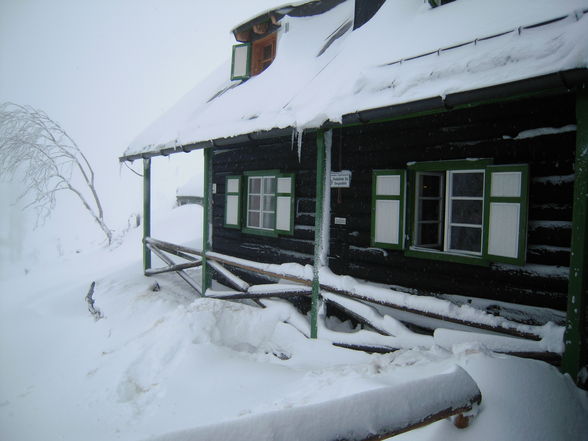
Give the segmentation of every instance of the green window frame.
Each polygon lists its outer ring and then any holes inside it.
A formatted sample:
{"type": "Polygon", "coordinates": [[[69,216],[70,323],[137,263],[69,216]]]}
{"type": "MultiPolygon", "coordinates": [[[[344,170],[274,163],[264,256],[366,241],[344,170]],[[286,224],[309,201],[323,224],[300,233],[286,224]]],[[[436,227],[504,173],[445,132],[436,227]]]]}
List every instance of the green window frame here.
{"type": "Polygon", "coordinates": [[[432,161],[408,163],[405,176],[403,170],[377,170],[373,171],[372,194],[372,245],[383,248],[404,249],[405,256],[487,266],[492,262],[501,262],[524,266],[526,255],[529,174],[527,165],[492,165],[492,159],[468,159],[464,160],[432,161]],[[383,176],[399,176],[403,184],[402,191],[392,197],[378,193],[375,182],[383,176]],[[381,219],[390,218],[389,224],[395,229],[399,228],[399,237],[403,237],[406,241],[384,240],[378,239],[381,228],[378,224],[378,213],[381,219]],[[378,212],[377,203],[396,200],[400,210],[394,212],[399,218],[391,218],[391,209],[386,216],[378,212]]]}
{"type": "Polygon", "coordinates": [[[242,80],[250,78],[251,68],[251,60],[252,48],[251,43],[245,43],[233,45],[232,50],[231,73],[231,80],[242,80]]]}
{"type": "Polygon", "coordinates": [[[277,170],[259,170],[257,171],[247,171],[240,175],[228,176],[225,197],[225,219],[224,226],[228,228],[236,228],[245,233],[265,236],[294,235],[295,205],[295,173],[281,173],[277,170]],[[230,191],[228,181],[234,182],[239,179],[239,193],[230,191]],[[235,223],[235,207],[238,211],[237,216],[239,221],[235,223]],[[238,194],[239,203],[237,207],[234,202],[238,194]]]}

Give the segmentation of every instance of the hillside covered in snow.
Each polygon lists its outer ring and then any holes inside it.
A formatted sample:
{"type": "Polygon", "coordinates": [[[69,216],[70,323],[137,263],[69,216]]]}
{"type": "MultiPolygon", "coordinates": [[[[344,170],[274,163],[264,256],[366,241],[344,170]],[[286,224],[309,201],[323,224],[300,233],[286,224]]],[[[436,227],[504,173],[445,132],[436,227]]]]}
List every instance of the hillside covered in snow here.
{"type": "MultiPolygon", "coordinates": [[[[200,439],[210,425],[239,421],[244,441],[248,433],[259,434],[259,421],[273,421],[274,435],[254,439],[293,440],[279,435],[291,431],[289,415],[296,409],[311,420],[318,405],[331,421],[338,421],[328,402],[356,395],[453,371],[460,366],[477,382],[483,396],[479,412],[468,428],[459,430],[448,419],[394,438],[401,440],[585,440],[588,433],[588,394],[576,388],[570,378],[559,373],[556,368],[542,362],[494,354],[480,344],[457,344],[450,351],[437,346],[401,350],[388,354],[371,354],[334,347],[325,339],[309,340],[291,325],[285,323],[286,313],[280,301],[272,301],[266,309],[242,303],[200,298],[177,276],[168,274],[148,278],[142,275],[140,261],[140,239],[136,229],[119,248],[88,250],[0,280],[0,439],[25,441],[42,439],[85,440],[163,440],[174,441],[200,439]],[[93,298],[104,318],[96,320],[88,311],[85,297],[92,281],[97,282],[93,298]]],[[[198,246],[198,239],[178,227],[200,216],[199,206],[184,206],[171,211],[170,217],[163,221],[162,239],[198,246]]],[[[332,323],[333,328],[354,333],[349,323],[332,323]]],[[[354,410],[361,415],[363,401],[355,399],[354,410]]],[[[324,434],[334,427],[321,427],[324,434]]],[[[434,394],[434,383],[426,389],[434,394]]],[[[389,396],[391,403],[399,397],[389,396]]]]}

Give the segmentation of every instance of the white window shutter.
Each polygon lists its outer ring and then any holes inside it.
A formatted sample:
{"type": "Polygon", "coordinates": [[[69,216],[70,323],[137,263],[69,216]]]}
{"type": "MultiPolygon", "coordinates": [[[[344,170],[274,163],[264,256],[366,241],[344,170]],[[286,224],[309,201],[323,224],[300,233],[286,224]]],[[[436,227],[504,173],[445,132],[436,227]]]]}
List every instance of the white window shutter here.
{"type": "Polygon", "coordinates": [[[295,174],[277,174],[276,197],[276,232],[279,234],[285,234],[292,235],[294,231],[295,207],[294,205],[295,197],[294,189],[295,185],[295,174]]]}
{"type": "Polygon", "coordinates": [[[374,171],[372,187],[372,245],[380,247],[396,249],[402,249],[404,245],[404,217],[405,195],[405,170],[381,170],[379,171],[374,171]]]}
{"type": "Polygon", "coordinates": [[[488,166],[486,170],[487,179],[485,203],[486,223],[484,257],[492,261],[521,265],[525,264],[526,250],[528,202],[528,165],[503,165],[501,166],[488,166]]]}
{"type": "Polygon", "coordinates": [[[231,228],[241,228],[241,176],[229,176],[226,178],[225,195],[225,219],[224,226],[231,228]]]}
{"type": "Polygon", "coordinates": [[[250,76],[251,44],[247,43],[243,44],[233,45],[232,55],[231,74],[231,80],[248,79],[250,76]]]}

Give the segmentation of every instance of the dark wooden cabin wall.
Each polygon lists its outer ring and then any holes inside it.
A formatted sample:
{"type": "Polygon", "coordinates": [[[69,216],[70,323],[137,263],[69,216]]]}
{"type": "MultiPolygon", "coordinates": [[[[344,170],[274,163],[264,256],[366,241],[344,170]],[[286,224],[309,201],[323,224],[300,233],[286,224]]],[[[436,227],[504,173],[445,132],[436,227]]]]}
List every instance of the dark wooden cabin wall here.
{"type": "Polygon", "coordinates": [[[561,127],[575,123],[575,99],[573,94],[555,96],[492,104],[397,121],[353,127],[335,131],[333,145],[333,170],[353,170],[351,189],[332,189],[332,216],[347,218],[347,226],[331,225],[331,268],[336,272],[397,286],[420,290],[425,293],[447,293],[482,297],[511,302],[565,309],[567,292],[567,270],[570,256],[575,137],[575,131],[520,139],[515,139],[522,131],[547,127],[561,127]],[[495,264],[485,267],[407,257],[400,251],[370,248],[371,186],[373,170],[405,168],[408,162],[459,159],[465,158],[493,158],[495,164],[527,163],[530,167],[530,201],[527,264],[522,267],[495,264]]]}
{"type": "Polygon", "coordinates": [[[260,262],[275,263],[297,262],[303,264],[311,263],[314,250],[314,219],[316,183],[315,178],[316,156],[315,135],[304,135],[299,161],[297,141],[289,137],[275,140],[270,143],[254,143],[236,148],[216,151],[213,157],[213,182],[216,186],[216,193],[213,197],[213,226],[212,247],[213,251],[260,262]],[[294,234],[290,236],[269,237],[241,232],[239,229],[223,228],[225,201],[225,178],[230,175],[239,175],[246,171],[275,170],[286,173],[295,173],[295,223],[294,234]]]}

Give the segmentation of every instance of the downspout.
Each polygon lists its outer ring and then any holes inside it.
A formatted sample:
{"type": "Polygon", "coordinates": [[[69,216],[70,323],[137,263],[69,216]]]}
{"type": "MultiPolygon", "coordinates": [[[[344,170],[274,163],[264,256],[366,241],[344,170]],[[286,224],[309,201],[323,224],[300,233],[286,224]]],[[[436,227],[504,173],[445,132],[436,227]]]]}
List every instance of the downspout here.
{"type": "Polygon", "coordinates": [[[212,215],[212,149],[210,148],[203,149],[204,163],[204,180],[203,203],[202,248],[202,294],[205,295],[207,289],[211,288],[211,276],[210,269],[207,263],[207,254],[211,248],[211,234],[210,234],[212,215]]]}
{"type": "Polygon", "coordinates": [[[313,266],[313,278],[311,304],[311,338],[317,338],[318,334],[318,317],[320,306],[320,283],[319,276],[321,268],[327,267],[329,242],[330,208],[330,192],[328,182],[330,179],[331,131],[318,130],[316,137],[316,194],[315,217],[314,257],[313,266]]]}
{"type": "Polygon", "coordinates": [[[144,238],[150,237],[151,211],[151,159],[143,159],[143,240],[143,265],[145,273],[149,269],[151,269],[151,252],[148,248],[144,238]]]}
{"type": "Polygon", "coordinates": [[[576,105],[577,130],[576,135],[576,151],[575,174],[572,225],[572,239],[568,296],[567,319],[565,338],[565,351],[562,366],[563,371],[569,374],[573,379],[578,380],[578,375],[583,367],[588,363],[588,350],[586,330],[586,305],[588,301],[588,183],[588,89],[584,87],[578,91],[576,105]]]}

